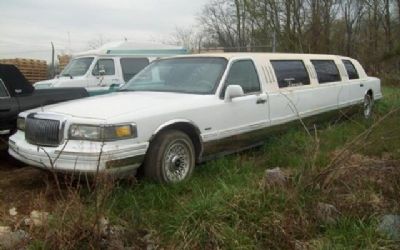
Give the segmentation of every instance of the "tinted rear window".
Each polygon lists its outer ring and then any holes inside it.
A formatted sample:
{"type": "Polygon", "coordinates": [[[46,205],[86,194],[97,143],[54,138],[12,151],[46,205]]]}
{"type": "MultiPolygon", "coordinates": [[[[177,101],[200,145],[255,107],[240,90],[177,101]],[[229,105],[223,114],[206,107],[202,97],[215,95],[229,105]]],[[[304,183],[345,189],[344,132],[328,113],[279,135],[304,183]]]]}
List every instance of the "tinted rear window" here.
{"type": "Polygon", "coordinates": [[[341,79],[340,74],[336,65],[334,61],[332,60],[311,60],[312,63],[316,71],[319,83],[325,83],[341,81],[341,79]]]}
{"type": "Polygon", "coordinates": [[[353,64],[350,60],[342,60],[347,72],[348,76],[350,80],[355,79],[359,79],[359,75],[356,69],[353,64]]]}
{"type": "Polygon", "coordinates": [[[310,79],[304,64],[302,60],[271,60],[271,63],[274,69],[276,77],[278,82],[279,88],[298,86],[306,85],[310,85],[310,79]]]}
{"type": "Polygon", "coordinates": [[[121,58],[120,61],[123,74],[123,75],[125,82],[127,82],[134,76],[143,69],[149,64],[149,59],[147,58],[121,58]]]}

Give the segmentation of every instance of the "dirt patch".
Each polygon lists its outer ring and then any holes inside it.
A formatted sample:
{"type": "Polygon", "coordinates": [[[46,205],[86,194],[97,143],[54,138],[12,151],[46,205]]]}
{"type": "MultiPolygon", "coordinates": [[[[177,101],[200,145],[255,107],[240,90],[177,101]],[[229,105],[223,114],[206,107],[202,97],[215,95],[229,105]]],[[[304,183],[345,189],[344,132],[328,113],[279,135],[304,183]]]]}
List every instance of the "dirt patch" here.
{"type": "MultiPolygon", "coordinates": [[[[322,184],[325,188],[325,192],[331,197],[336,197],[332,202],[335,202],[338,208],[352,215],[362,215],[378,213],[387,213],[399,211],[399,207],[400,177],[400,161],[394,159],[385,153],[381,158],[368,156],[356,153],[346,152],[348,156],[330,168],[324,172],[322,184]]],[[[337,159],[337,151],[332,155],[337,159]]]]}
{"type": "Polygon", "coordinates": [[[47,186],[48,174],[47,172],[28,166],[15,160],[5,151],[0,151],[0,210],[5,211],[13,207],[16,207],[18,211],[25,213],[29,213],[34,199],[40,193],[45,191],[47,186]]]}

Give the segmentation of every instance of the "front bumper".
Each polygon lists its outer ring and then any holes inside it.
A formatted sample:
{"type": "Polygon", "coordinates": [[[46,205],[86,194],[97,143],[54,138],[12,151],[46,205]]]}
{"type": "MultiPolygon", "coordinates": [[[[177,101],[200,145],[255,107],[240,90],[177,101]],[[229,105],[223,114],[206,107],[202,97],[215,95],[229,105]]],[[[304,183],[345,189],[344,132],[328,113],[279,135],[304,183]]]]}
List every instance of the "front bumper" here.
{"type": "Polygon", "coordinates": [[[148,147],[148,143],[134,143],[130,140],[103,143],[101,142],[77,141],[67,141],[58,147],[45,147],[29,144],[25,139],[25,134],[19,131],[9,138],[9,154],[21,161],[30,165],[49,170],[60,172],[94,174],[98,172],[105,172],[120,175],[135,174],[137,169],[142,163],[148,147]]]}

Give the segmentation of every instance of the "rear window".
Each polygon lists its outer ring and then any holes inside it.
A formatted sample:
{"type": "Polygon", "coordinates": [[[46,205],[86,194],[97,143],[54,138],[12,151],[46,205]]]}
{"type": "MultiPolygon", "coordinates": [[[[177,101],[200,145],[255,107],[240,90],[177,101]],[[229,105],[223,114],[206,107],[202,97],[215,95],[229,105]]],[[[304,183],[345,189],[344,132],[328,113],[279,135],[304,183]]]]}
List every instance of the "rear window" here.
{"type": "Polygon", "coordinates": [[[359,75],[356,69],[353,64],[350,60],[342,60],[347,72],[348,76],[350,80],[355,79],[359,79],[359,75]]]}
{"type": "Polygon", "coordinates": [[[325,83],[341,81],[341,79],[339,71],[334,61],[332,60],[311,60],[312,63],[316,71],[319,83],[325,83]]]}
{"type": "Polygon", "coordinates": [[[304,64],[302,60],[270,60],[276,75],[279,87],[280,88],[299,86],[308,85],[310,84],[310,79],[304,64]]]}
{"type": "Polygon", "coordinates": [[[147,58],[121,58],[120,61],[123,74],[124,81],[127,82],[134,76],[147,66],[149,63],[149,59],[147,58]]]}
{"type": "Polygon", "coordinates": [[[1,78],[0,80],[0,98],[10,97],[9,96],[7,90],[3,81],[2,80],[1,78]]]}

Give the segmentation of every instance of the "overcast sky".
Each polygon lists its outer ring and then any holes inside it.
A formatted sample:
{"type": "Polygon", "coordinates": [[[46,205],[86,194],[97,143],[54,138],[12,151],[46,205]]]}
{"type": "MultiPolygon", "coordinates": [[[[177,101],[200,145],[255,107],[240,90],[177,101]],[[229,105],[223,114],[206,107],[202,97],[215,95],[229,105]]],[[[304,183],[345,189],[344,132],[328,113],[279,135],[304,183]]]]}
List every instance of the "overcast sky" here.
{"type": "Polygon", "coordinates": [[[167,40],[176,27],[189,27],[196,23],[196,15],[200,13],[203,6],[209,0],[114,0],[110,1],[104,0],[0,0],[0,58],[33,58],[50,60],[51,54],[50,40],[54,42],[56,49],[56,54],[69,51],[76,52],[87,50],[89,46],[89,42],[102,36],[104,40],[117,41],[126,38],[130,41],[147,42],[156,42],[167,40]]]}

